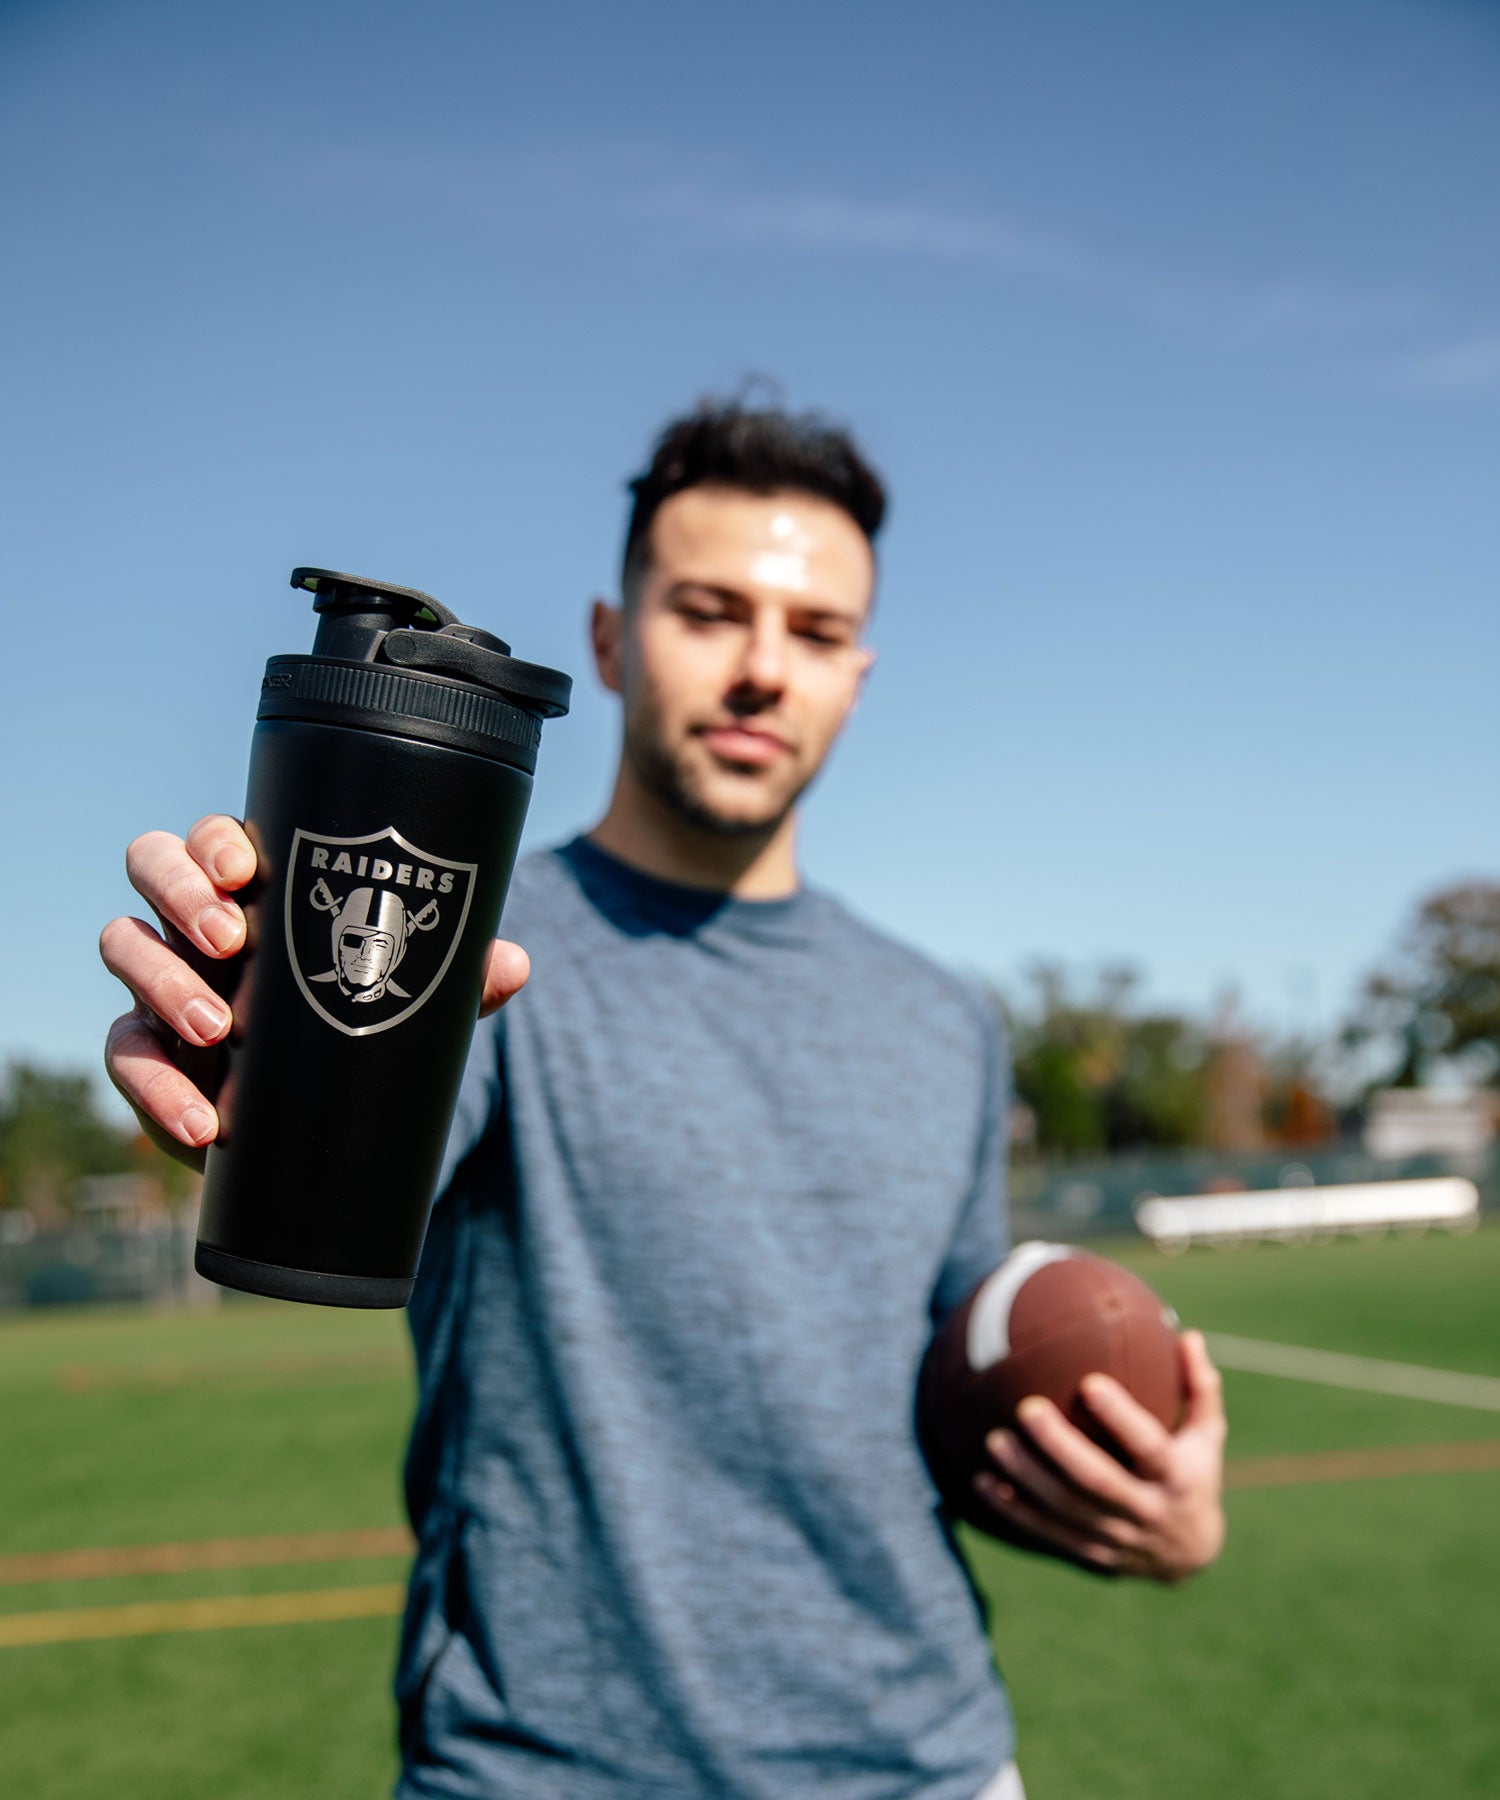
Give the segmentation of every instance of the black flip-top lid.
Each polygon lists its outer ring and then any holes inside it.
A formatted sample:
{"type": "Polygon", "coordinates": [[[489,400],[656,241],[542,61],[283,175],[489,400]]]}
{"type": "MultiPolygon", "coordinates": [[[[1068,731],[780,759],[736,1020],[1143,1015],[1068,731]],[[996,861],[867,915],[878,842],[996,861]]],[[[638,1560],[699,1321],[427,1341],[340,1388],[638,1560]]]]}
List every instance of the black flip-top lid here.
{"type": "Polygon", "coordinates": [[[423,591],[320,568],[300,567],[292,571],[292,585],[312,593],[319,623],[312,654],[275,656],[267,664],[257,716],[259,720],[324,724],[403,736],[505,762],[530,774],[534,769],[542,721],[568,712],[572,680],[562,672],[515,659],[502,639],[459,621],[451,611],[423,591]]]}
{"type": "Polygon", "coordinates": [[[572,679],[562,672],[513,658],[508,643],[481,629],[461,623],[453,612],[423,591],[321,568],[299,566],[292,571],[291,586],[314,593],[314,610],[321,616],[313,656],[388,665],[473,684],[499,694],[542,719],[561,716],[569,710],[572,679]]]}

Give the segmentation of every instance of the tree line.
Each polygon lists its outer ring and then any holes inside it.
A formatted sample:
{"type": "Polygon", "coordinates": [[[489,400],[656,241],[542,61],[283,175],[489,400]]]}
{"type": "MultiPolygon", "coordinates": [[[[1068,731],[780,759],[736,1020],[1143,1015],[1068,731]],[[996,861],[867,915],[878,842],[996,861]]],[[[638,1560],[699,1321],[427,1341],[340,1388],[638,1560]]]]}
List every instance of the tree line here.
{"type": "Polygon", "coordinates": [[[1500,882],[1473,880],[1440,888],[1419,902],[1384,962],[1367,976],[1345,1018],[1324,1038],[1274,1037],[1240,1023],[1228,1005],[1212,1020],[1138,1005],[1139,977],[1127,966],[1105,968],[1087,988],[1055,964],[1035,964],[1019,994],[995,994],[1010,1029],[1022,1151],[1073,1154],[1210,1145],[1224,1149],[1253,1149],[1269,1143],[1295,1147],[1331,1142],[1351,1126],[1376,1088],[1425,1086],[1445,1072],[1500,1096],[1500,882]]]}
{"type": "Polygon", "coordinates": [[[44,1223],[72,1212],[81,1180],[96,1176],[129,1175],[144,1177],[143,1189],[167,1205],[191,1191],[196,1177],[164,1155],[140,1133],[117,1124],[101,1110],[96,1082],[84,1072],[50,1070],[27,1061],[12,1061],[0,1078],[0,1208],[24,1208],[44,1223]]]}

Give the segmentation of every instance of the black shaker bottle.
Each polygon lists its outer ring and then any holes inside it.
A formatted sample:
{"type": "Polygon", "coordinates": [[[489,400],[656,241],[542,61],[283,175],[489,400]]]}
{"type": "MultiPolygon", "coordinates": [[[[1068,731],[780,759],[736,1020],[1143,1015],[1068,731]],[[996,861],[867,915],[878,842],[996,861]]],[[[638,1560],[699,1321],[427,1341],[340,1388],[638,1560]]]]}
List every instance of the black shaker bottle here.
{"type": "Polygon", "coordinates": [[[271,657],[265,672],[251,756],[245,823],[259,862],[246,902],[250,938],[230,969],[234,1018],[217,1099],[221,1131],[208,1153],[195,1263],[199,1273],[227,1286],[288,1299],[364,1307],[403,1306],[413,1285],[431,1197],[476,1018],[488,947],[496,931],[530,795],[542,720],[566,713],[572,684],[564,674],[513,659],[503,641],[465,624],[424,593],[319,569],[295,569],[291,585],[312,591],[319,624],[312,654],[271,657]]]}

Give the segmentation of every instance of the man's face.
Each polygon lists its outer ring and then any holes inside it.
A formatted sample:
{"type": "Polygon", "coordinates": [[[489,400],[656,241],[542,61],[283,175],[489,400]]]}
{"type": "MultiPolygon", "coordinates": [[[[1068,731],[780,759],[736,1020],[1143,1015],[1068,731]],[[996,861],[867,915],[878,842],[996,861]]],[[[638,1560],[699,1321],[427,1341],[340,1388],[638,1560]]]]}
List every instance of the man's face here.
{"type": "Polygon", "coordinates": [[[340,939],[340,957],[345,981],[350,987],[365,988],[372,986],[386,973],[394,946],[394,939],[388,933],[351,928],[342,933],[340,939]]]}
{"type": "Polygon", "coordinates": [[[818,771],[851,708],[874,654],[859,642],[872,594],[874,571],[868,540],[849,516],[830,502],[795,491],[764,496],[701,485],[668,498],[652,521],[649,560],[635,601],[622,618],[611,613],[598,646],[601,674],[624,700],[624,755],[641,782],[695,828],[726,835],[762,833],[779,823],[818,771]]]}

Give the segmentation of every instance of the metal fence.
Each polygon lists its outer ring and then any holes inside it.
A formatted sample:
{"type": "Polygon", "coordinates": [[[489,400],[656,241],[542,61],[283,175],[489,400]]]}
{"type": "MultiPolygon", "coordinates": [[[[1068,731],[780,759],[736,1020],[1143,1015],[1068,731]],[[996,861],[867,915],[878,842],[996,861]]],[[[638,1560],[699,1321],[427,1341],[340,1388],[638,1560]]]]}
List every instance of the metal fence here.
{"type": "MultiPolygon", "coordinates": [[[[1018,1163],[1012,1175],[1012,1235],[1015,1240],[1036,1237],[1069,1240],[1135,1233],[1135,1204],[1150,1197],[1460,1175],[1477,1182],[1485,1210],[1500,1210],[1500,1145],[1475,1156],[1427,1155],[1382,1161],[1353,1146],[1309,1153],[1265,1152],[1238,1154],[1199,1150],[1108,1158],[1066,1164],[1018,1163]]],[[[95,1303],[216,1304],[223,1291],[198,1276],[192,1267],[198,1210],[195,1202],[171,1212],[132,1205],[117,1189],[100,1187],[74,1222],[49,1228],[21,1228],[21,1215],[0,1213],[0,1310],[95,1303]]]]}
{"type": "Polygon", "coordinates": [[[196,1274],[192,1265],[197,1225],[197,1206],[186,1207],[173,1214],[160,1213],[147,1218],[102,1220],[83,1217],[66,1225],[18,1230],[14,1214],[0,1238],[0,1310],[64,1305],[145,1303],[198,1305],[215,1303],[222,1291],[196,1274]]]}

